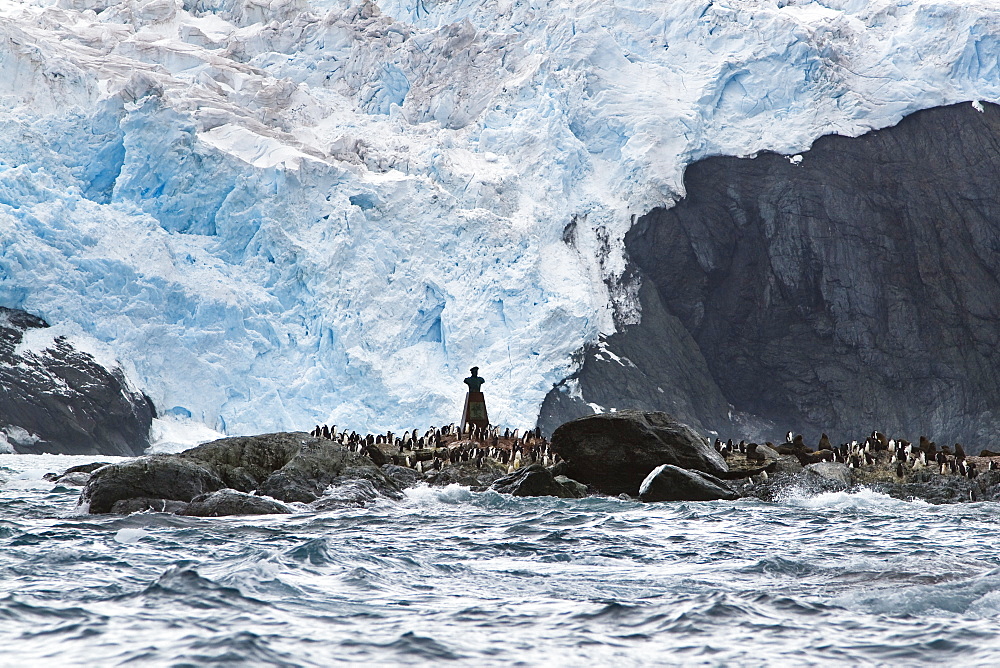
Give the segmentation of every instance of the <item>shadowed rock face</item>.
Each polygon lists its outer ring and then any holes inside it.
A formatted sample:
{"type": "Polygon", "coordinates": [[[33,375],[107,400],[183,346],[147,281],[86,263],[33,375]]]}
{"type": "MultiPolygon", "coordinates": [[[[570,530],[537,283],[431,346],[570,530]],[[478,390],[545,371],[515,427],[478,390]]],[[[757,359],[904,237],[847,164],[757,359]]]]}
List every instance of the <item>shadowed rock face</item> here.
{"type": "Polygon", "coordinates": [[[727,466],[721,455],[710,446],[707,441],[688,426],[677,421],[667,414],[626,410],[614,413],[585,417],[563,424],[553,434],[551,448],[565,458],[565,473],[571,478],[594,488],[604,494],[637,494],[641,484],[653,469],[663,464],[715,474],[727,473],[727,466]]]}
{"type": "Polygon", "coordinates": [[[643,323],[608,339],[606,348],[633,365],[587,357],[578,377],[578,399],[554,389],[539,421],[556,423],[591,411],[583,402],[630,408],[634,396],[699,428],[775,441],[787,428],[802,432],[813,442],[823,430],[835,441],[859,437],[875,428],[912,439],[924,433],[942,443],[963,442],[975,452],[994,443],[1000,428],[1000,123],[1000,108],[986,104],[984,113],[964,104],[916,112],[893,127],[854,138],[824,136],[798,161],[770,153],[751,158],[714,157],[691,165],[685,175],[687,197],[671,209],[658,209],[639,219],[625,241],[642,283],[643,323]]]}
{"type": "Polygon", "coordinates": [[[57,337],[43,350],[20,351],[18,347],[28,330],[39,330],[49,327],[45,321],[26,312],[0,307],[0,434],[20,453],[98,454],[128,456],[140,454],[149,446],[148,435],[155,409],[147,396],[131,389],[120,370],[103,368],[91,355],[75,349],[65,338],[57,337]]]}

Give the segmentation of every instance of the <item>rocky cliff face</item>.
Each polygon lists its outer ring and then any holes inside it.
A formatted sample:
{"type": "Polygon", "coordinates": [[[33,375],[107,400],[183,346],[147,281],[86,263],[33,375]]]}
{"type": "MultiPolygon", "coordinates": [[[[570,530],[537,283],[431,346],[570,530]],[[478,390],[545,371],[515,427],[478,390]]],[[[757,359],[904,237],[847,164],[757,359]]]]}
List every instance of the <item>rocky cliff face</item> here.
{"type": "Polygon", "coordinates": [[[48,327],[45,321],[26,312],[0,307],[0,447],[22,453],[100,454],[130,456],[140,454],[149,446],[148,435],[155,410],[149,398],[129,387],[120,369],[107,369],[89,354],[76,349],[63,336],[39,341],[42,345],[26,345],[25,339],[48,327]]]}
{"type": "Polygon", "coordinates": [[[825,430],[834,440],[858,437],[875,428],[912,439],[923,433],[945,445],[957,440],[977,448],[996,446],[1000,426],[1000,107],[967,103],[918,112],[893,127],[854,138],[827,135],[799,157],[764,153],[752,158],[715,157],[691,165],[685,175],[686,198],[672,209],[658,209],[639,219],[625,240],[640,281],[643,321],[586,352],[581,372],[548,395],[540,419],[543,429],[594,409],[586,404],[666,410],[700,428],[734,436],[775,437],[792,428],[812,440],[825,430]]]}

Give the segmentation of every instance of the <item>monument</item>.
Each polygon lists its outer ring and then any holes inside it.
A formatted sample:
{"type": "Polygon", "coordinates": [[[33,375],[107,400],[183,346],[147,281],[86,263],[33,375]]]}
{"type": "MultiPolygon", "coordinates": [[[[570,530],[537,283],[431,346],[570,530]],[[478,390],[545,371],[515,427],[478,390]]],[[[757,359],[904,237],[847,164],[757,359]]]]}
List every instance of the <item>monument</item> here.
{"type": "Polygon", "coordinates": [[[469,388],[467,395],[461,424],[464,429],[470,425],[484,429],[490,425],[484,396],[480,389],[486,380],[478,376],[479,367],[472,367],[470,371],[471,375],[463,381],[469,388]]]}

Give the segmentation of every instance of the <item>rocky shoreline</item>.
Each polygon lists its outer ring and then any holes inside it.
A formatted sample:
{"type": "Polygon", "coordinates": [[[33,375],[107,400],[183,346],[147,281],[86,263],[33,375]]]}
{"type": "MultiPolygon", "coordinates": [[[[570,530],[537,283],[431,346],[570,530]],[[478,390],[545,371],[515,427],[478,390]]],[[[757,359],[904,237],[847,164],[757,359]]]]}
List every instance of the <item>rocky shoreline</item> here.
{"type": "Polygon", "coordinates": [[[1000,500],[1000,465],[994,470],[991,457],[969,457],[961,463],[966,475],[949,474],[950,468],[921,465],[919,455],[907,469],[885,450],[872,453],[853,464],[825,460],[825,449],[814,453],[800,444],[718,451],[689,427],[659,412],[622,411],[577,419],[561,426],[545,444],[544,455],[509,440],[509,449],[500,449],[499,437],[486,433],[458,434],[448,442],[419,442],[421,448],[404,450],[392,439],[351,438],[344,441],[300,432],[279,433],[221,439],[175,454],[145,456],[114,464],[90,464],[49,477],[63,485],[82,485],[79,504],[92,514],[152,511],[197,516],[269,514],[363,506],[378,499],[399,500],[405,488],[424,483],[435,487],[455,484],[519,496],[551,496],[574,499],[590,495],[623,496],[649,502],[755,498],[772,502],[792,493],[817,493],[868,488],[896,498],[941,503],[1000,500]],[[420,462],[433,461],[425,470],[420,462]]]}

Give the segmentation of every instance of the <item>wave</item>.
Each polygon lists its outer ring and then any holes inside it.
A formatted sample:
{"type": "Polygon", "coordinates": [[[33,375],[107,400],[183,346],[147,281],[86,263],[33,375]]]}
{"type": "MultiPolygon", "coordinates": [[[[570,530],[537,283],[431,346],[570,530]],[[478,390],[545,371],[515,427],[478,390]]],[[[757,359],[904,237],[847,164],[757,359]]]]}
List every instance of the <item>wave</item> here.
{"type": "Polygon", "coordinates": [[[805,489],[792,487],[783,492],[778,502],[788,506],[812,509],[839,510],[911,510],[918,507],[928,508],[934,505],[918,499],[908,500],[901,500],[868,488],[860,488],[854,491],[848,491],[812,493],[805,489]]]}

